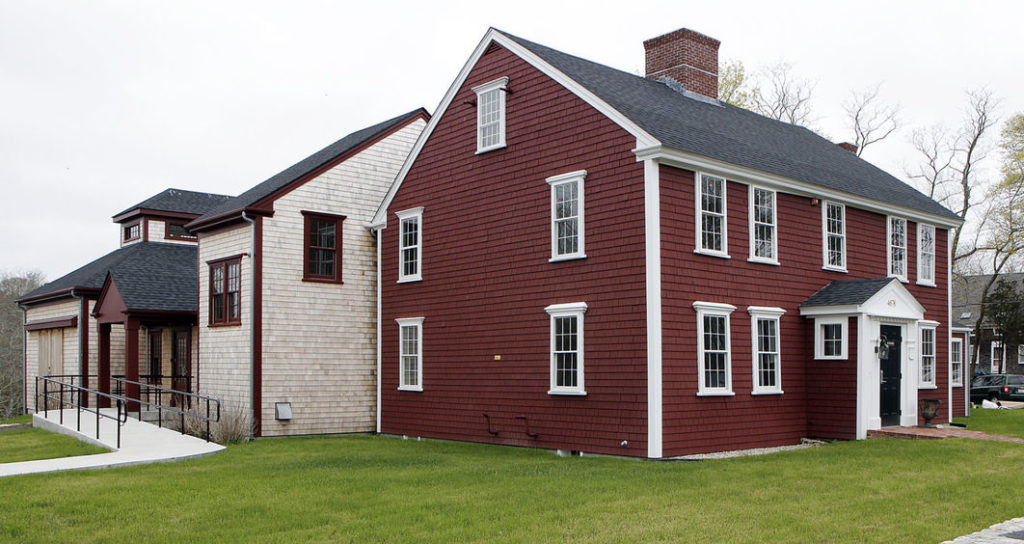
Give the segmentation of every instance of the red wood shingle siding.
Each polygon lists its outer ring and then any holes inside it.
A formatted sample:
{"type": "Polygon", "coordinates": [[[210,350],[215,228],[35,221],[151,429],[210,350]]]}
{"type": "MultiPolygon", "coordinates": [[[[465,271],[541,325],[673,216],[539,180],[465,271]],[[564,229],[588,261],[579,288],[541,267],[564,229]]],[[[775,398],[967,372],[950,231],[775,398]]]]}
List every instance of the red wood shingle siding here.
{"type": "Polygon", "coordinates": [[[388,228],[382,232],[382,431],[387,433],[632,455],[646,455],[646,366],[643,169],[631,152],[636,140],[576,96],[502,48],[483,55],[435,128],[388,210],[388,228]],[[584,360],[586,397],[549,396],[549,318],[546,305],[586,301],[584,360]],[[550,176],[585,169],[586,260],[550,263],[550,176]],[[507,148],[476,155],[476,97],[470,88],[504,76],[509,76],[507,108],[507,148]],[[423,317],[423,392],[398,391],[398,328],[395,317],[423,317]],[[394,212],[422,206],[422,281],[398,284],[398,227],[394,212]]]}
{"type": "MultiPolygon", "coordinates": [[[[695,254],[694,172],[661,166],[664,381],[664,452],[666,456],[794,443],[808,435],[854,437],[856,396],[856,327],[852,319],[848,361],[813,361],[813,329],[799,313],[799,304],[831,281],[886,277],[886,216],[847,206],[847,273],[822,271],[821,203],[813,204],[810,198],[777,193],[779,266],[749,263],[748,186],[731,181],[727,185],[728,259],[695,254]],[[736,305],[731,317],[733,397],[697,397],[696,313],[691,304],[696,300],[736,305]],[[749,306],[781,307],[787,311],[780,322],[783,395],[752,395],[752,350],[749,306]]],[[[921,390],[921,396],[946,395],[948,323],[945,252],[936,256],[936,287],[916,286],[916,223],[908,221],[908,289],[926,309],[925,318],[943,323],[936,331],[937,391],[921,390]]],[[[946,230],[937,229],[936,248],[946,248],[946,230]]]]}

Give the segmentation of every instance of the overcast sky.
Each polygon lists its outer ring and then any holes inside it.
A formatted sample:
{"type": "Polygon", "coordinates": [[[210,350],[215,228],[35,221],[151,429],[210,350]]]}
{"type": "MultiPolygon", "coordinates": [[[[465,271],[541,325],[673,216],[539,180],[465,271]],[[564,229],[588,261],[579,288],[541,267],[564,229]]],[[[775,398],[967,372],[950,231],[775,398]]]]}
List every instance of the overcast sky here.
{"type": "Polygon", "coordinates": [[[963,117],[965,89],[986,86],[1001,98],[1000,117],[1024,110],[1024,54],[1020,34],[1024,2],[747,2],[543,1],[489,2],[276,2],[32,1],[0,0],[0,231],[0,271],[41,270],[50,281],[118,247],[118,234],[110,216],[169,187],[236,195],[348,133],[421,106],[432,112],[488,26],[629,72],[643,73],[643,40],[686,26],[721,40],[720,59],[739,59],[750,69],[784,60],[794,63],[796,74],[817,81],[813,103],[818,127],[834,140],[850,140],[840,106],[852,90],[882,84],[882,98],[901,104],[904,130],[867,152],[864,157],[902,179],[916,159],[907,143],[913,128],[940,123],[958,127],[963,117]]]}

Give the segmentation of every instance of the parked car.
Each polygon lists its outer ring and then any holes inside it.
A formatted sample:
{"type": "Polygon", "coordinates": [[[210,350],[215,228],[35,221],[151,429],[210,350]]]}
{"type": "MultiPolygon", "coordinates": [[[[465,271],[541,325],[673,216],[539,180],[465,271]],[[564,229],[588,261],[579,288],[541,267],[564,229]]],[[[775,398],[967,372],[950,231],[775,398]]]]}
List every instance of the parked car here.
{"type": "Polygon", "coordinates": [[[986,374],[974,378],[971,387],[971,401],[977,403],[984,399],[1024,401],[1024,375],[998,374],[986,374]]]}

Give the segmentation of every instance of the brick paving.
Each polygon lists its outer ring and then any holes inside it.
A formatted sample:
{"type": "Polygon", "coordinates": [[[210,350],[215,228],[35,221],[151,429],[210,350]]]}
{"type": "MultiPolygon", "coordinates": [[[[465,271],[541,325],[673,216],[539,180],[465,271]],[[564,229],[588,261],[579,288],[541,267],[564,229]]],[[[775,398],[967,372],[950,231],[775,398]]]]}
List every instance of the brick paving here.
{"type": "Polygon", "coordinates": [[[868,437],[887,437],[913,439],[931,439],[964,438],[1017,443],[1024,443],[1024,438],[1021,438],[990,434],[978,431],[974,431],[958,427],[947,426],[939,427],[894,427],[868,431],[868,437]]]}

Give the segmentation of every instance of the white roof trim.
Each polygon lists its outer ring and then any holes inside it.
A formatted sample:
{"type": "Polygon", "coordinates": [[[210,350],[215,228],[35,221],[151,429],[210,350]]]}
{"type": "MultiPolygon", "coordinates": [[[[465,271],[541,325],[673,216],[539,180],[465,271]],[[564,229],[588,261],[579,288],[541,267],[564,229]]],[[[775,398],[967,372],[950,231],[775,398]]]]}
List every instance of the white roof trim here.
{"type": "Polygon", "coordinates": [[[938,323],[933,321],[924,321],[925,309],[902,283],[896,278],[891,278],[889,282],[861,304],[800,307],[800,316],[813,317],[831,315],[858,315],[862,314],[877,318],[924,322],[925,323],[938,323]]]}
{"type": "Polygon", "coordinates": [[[661,162],[726,177],[732,181],[767,185],[791,194],[802,196],[829,200],[886,215],[894,215],[946,228],[956,228],[964,222],[933,214],[839,191],[814,184],[785,177],[691,153],[660,146],[633,149],[638,160],[655,159],[661,162]]]}
{"type": "Polygon", "coordinates": [[[386,211],[426,142],[450,105],[455,95],[465,82],[469,74],[492,42],[497,43],[563,86],[637,138],[636,146],[645,148],[660,145],[659,141],[601,99],[530,51],[495,29],[489,28],[443,97],[431,118],[417,140],[369,225],[371,229],[385,228],[387,223],[386,211]]]}

